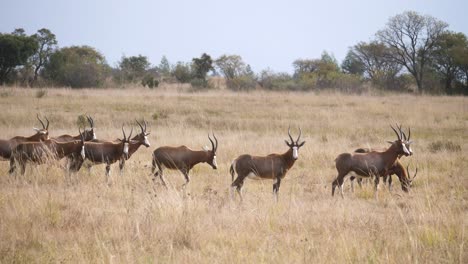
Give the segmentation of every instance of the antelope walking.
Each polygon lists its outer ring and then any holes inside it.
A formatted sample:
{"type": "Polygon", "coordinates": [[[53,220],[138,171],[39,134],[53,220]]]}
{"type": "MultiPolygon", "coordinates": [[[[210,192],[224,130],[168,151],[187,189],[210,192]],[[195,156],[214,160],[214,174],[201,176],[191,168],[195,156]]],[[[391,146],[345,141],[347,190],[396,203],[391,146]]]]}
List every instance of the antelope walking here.
{"type": "MultiPolygon", "coordinates": [[[[85,158],[94,164],[99,164],[106,163],[106,173],[107,183],[110,184],[110,166],[117,161],[123,156],[128,159],[129,147],[129,142],[133,131],[133,127],[129,135],[127,138],[123,127],[122,125],[123,139],[116,142],[85,142],[85,158]]],[[[76,161],[76,162],[71,169],[76,171],[79,170],[83,161],[76,161]]]]}
{"type": "Polygon", "coordinates": [[[218,146],[218,141],[214,134],[212,134],[216,143],[214,143],[209,134],[208,137],[212,146],[212,150],[204,150],[198,151],[192,150],[185,146],[174,147],[166,146],[160,147],[153,151],[152,166],[152,173],[154,176],[153,182],[159,176],[163,185],[167,187],[166,183],[163,177],[163,168],[174,170],[178,170],[183,173],[186,181],[183,185],[184,188],[190,181],[189,172],[196,164],[204,162],[209,164],[213,169],[217,169],[216,154],[218,146]],[[158,171],[155,170],[157,166],[158,171]]]}
{"type": "Polygon", "coordinates": [[[125,161],[129,159],[138,149],[143,144],[146,148],[150,147],[150,143],[147,136],[151,133],[146,132],[147,126],[147,122],[143,120],[144,126],[137,120],[136,121],[138,125],[139,125],[141,129],[141,133],[138,134],[133,137],[129,142],[129,146],[128,153],[127,157],[122,156],[120,159],[119,164],[120,173],[123,174],[123,170],[125,165],[125,161]]]}
{"type": "Polygon", "coordinates": [[[298,157],[298,150],[305,144],[305,140],[299,143],[302,131],[299,127],[299,135],[296,141],[294,141],[290,133],[290,129],[288,129],[288,134],[291,142],[285,141],[286,145],[290,148],[284,154],[271,154],[267,156],[254,156],[246,154],[240,156],[233,161],[230,167],[230,173],[232,177],[232,181],[231,188],[236,188],[242,201],[243,199],[241,190],[243,186],[244,181],[247,177],[253,179],[272,179],[277,181],[273,185],[273,192],[277,200],[281,181],[285,176],[287,172],[294,164],[298,157]],[[234,180],[234,176],[237,172],[238,177],[234,180]]]}
{"type": "Polygon", "coordinates": [[[68,155],[80,155],[83,159],[85,154],[84,149],[84,139],[82,135],[81,139],[67,142],[58,142],[52,139],[39,142],[24,142],[17,145],[13,150],[10,160],[10,168],[9,172],[11,176],[16,171],[16,163],[20,164],[21,171],[21,175],[24,175],[25,169],[27,163],[43,164],[48,161],[59,160],[68,155]]]}
{"type": "Polygon", "coordinates": [[[12,138],[8,140],[0,140],[0,160],[10,160],[11,155],[14,148],[19,144],[23,142],[37,142],[47,140],[49,139],[49,134],[48,129],[49,125],[49,121],[46,117],[47,122],[46,126],[37,114],[37,118],[42,125],[42,129],[34,127],[33,128],[37,133],[29,137],[17,136],[12,138]]]}
{"type": "Polygon", "coordinates": [[[399,134],[391,125],[392,130],[396,133],[398,139],[392,142],[388,141],[391,145],[386,151],[373,151],[366,153],[356,153],[352,154],[348,153],[342,153],[335,159],[335,163],[338,173],[338,175],[332,184],[332,196],[334,196],[335,189],[338,185],[342,197],[344,198],[343,191],[343,184],[345,176],[350,172],[353,172],[360,177],[369,177],[374,176],[375,186],[375,196],[377,199],[377,190],[381,175],[382,176],[387,175],[390,168],[396,161],[400,155],[410,156],[412,152],[410,146],[411,143],[410,138],[410,129],[408,139],[400,127],[397,126],[399,130],[399,134]]]}

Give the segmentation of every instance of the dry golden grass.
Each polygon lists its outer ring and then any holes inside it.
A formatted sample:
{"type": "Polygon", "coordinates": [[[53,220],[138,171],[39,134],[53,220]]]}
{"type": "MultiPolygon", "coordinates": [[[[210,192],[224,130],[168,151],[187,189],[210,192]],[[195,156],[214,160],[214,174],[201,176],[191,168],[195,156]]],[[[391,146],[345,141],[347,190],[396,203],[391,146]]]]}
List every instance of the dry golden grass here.
{"type": "Polygon", "coordinates": [[[116,163],[111,170],[113,185],[109,187],[106,182],[103,165],[93,167],[91,174],[84,170],[75,175],[71,184],[66,181],[64,171],[56,165],[29,166],[25,176],[15,180],[8,177],[8,162],[0,162],[0,263],[28,263],[67,262],[92,263],[334,263],[466,263],[468,256],[466,248],[468,215],[467,139],[468,103],[466,98],[400,95],[372,96],[356,96],[327,93],[232,93],[228,92],[184,93],[143,90],[83,90],[49,89],[43,96],[30,89],[2,89],[0,99],[0,133],[2,138],[32,134],[31,126],[38,125],[35,115],[39,113],[50,118],[50,135],[78,134],[78,115],[86,113],[94,117],[98,139],[114,139],[122,136],[120,128],[123,123],[129,126],[136,118],[150,121],[150,148],[143,147],[127,162],[124,175],[120,177],[116,163]],[[333,160],[339,153],[351,151],[358,147],[382,147],[395,137],[388,125],[397,122],[412,128],[414,157],[403,158],[403,163],[420,169],[411,194],[402,193],[397,179],[392,193],[381,185],[378,200],[374,199],[372,184],[350,193],[349,180],[345,184],[345,199],[331,196],[331,183],[336,175],[333,160]],[[301,126],[306,144],[299,152],[299,159],[282,182],[278,203],[273,198],[271,181],[245,181],[243,205],[229,198],[230,177],[228,170],[231,161],[240,154],[249,153],[259,155],[286,151],[287,127],[293,127],[293,135],[297,135],[297,127],[301,126]],[[195,149],[209,144],[206,134],[212,130],[219,139],[218,170],[212,170],[207,164],[200,164],[191,172],[192,180],[185,195],[180,188],[184,177],[176,171],[164,171],[171,188],[166,191],[158,181],[154,185],[150,178],[151,153],[158,146],[184,144],[195,149]]]}

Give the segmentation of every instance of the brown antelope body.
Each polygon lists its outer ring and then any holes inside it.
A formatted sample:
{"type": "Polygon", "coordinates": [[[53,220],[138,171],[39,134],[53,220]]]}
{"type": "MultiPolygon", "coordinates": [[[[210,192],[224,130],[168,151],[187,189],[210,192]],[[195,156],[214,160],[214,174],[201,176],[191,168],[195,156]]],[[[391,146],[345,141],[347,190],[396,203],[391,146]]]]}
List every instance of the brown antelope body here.
{"type": "Polygon", "coordinates": [[[334,196],[335,189],[338,185],[342,197],[344,198],[343,191],[343,185],[344,179],[350,172],[354,172],[359,177],[374,177],[375,185],[375,195],[377,199],[377,190],[381,175],[382,176],[387,175],[389,170],[396,161],[399,156],[403,155],[407,156],[411,155],[410,144],[411,144],[410,137],[410,133],[407,140],[406,135],[402,132],[401,127],[396,126],[399,128],[399,133],[392,127],[391,127],[396,134],[398,138],[395,142],[388,142],[392,145],[384,151],[373,151],[366,153],[342,153],[335,159],[335,163],[338,175],[332,184],[332,196],[334,196]]]}
{"type": "Polygon", "coordinates": [[[49,122],[46,117],[47,122],[46,126],[41,119],[37,115],[38,120],[39,120],[43,127],[42,129],[37,128],[33,128],[36,132],[37,133],[29,137],[17,136],[12,138],[8,140],[4,140],[0,139],[0,160],[10,160],[11,154],[12,154],[12,150],[19,144],[25,142],[37,142],[47,140],[49,139],[49,135],[48,130],[49,122]]]}
{"type": "MultiPolygon", "coordinates": [[[[391,190],[392,182],[392,175],[396,175],[400,181],[401,187],[404,192],[409,192],[413,181],[417,174],[417,167],[415,174],[411,177],[409,170],[409,165],[405,169],[399,158],[396,161],[388,170],[388,175],[383,176],[384,183],[387,183],[388,179],[389,190],[391,190]]],[[[360,153],[367,153],[373,150],[385,151],[383,150],[367,148],[359,148],[353,152],[360,153]]],[[[354,190],[353,186],[353,182],[356,177],[352,175],[350,178],[352,191],[354,190]]],[[[360,187],[362,187],[362,178],[357,177],[357,181],[360,187]]],[[[410,155],[412,155],[412,151],[411,153],[410,155]]]]}
{"type": "Polygon", "coordinates": [[[68,142],[58,142],[52,139],[40,142],[24,142],[17,145],[14,150],[10,158],[10,169],[9,171],[10,175],[14,173],[16,169],[16,163],[18,163],[21,169],[21,175],[24,175],[25,169],[27,163],[42,164],[52,160],[59,160],[70,155],[79,155],[84,158],[84,141],[82,137],[81,139],[68,142]]]}
{"type": "Polygon", "coordinates": [[[277,199],[281,181],[285,176],[287,172],[294,164],[298,157],[298,149],[304,145],[305,141],[299,143],[301,135],[301,129],[297,141],[294,141],[290,133],[290,129],[288,129],[288,134],[291,142],[285,141],[289,149],[284,154],[271,154],[267,156],[254,156],[246,154],[240,156],[233,161],[230,167],[230,172],[232,179],[231,187],[236,189],[242,201],[242,193],[241,191],[246,178],[257,179],[272,179],[276,181],[273,185],[273,192],[277,199]],[[235,174],[237,174],[237,178],[234,180],[235,174]]]}
{"type": "MultiPolygon", "coordinates": [[[[122,128],[123,136],[123,140],[119,140],[119,142],[84,142],[85,148],[85,158],[94,164],[99,164],[106,163],[106,172],[107,182],[110,183],[110,165],[120,160],[122,156],[127,157],[129,149],[129,140],[133,131],[133,127],[128,138],[127,139],[123,126],[122,128]]],[[[72,167],[71,169],[76,171],[80,169],[82,162],[77,161],[72,167]]]]}
{"type": "Polygon", "coordinates": [[[218,143],[218,139],[213,135],[216,143],[215,144],[209,135],[208,136],[212,146],[212,150],[204,150],[198,151],[192,150],[185,146],[174,147],[166,146],[160,147],[153,151],[152,168],[152,172],[154,175],[153,181],[159,176],[163,185],[167,186],[163,176],[163,168],[174,170],[178,170],[183,173],[186,181],[183,186],[186,186],[190,181],[189,172],[196,164],[203,163],[208,163],[213,169],[217,169],[216,154],[218,143]]]}

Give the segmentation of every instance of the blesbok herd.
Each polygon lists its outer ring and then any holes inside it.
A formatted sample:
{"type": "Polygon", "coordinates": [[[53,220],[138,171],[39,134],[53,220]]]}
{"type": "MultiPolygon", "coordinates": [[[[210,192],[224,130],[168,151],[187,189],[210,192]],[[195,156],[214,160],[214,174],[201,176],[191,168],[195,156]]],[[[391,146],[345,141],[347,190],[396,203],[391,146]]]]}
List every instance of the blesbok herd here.
{"type": "MultiPolygon", "coordinates": [[[[21,175],[25,174],[26,164],[41,164],[66,158],[67,162],[65,167],[69,174],[78,172],[84,166],[89,168],[96,164],[106,164],[106,179],[110,184],[110,166],[118,160],[121,176],[126,162],[141,146],[150,147],[146,120],[142,122],[135,120],[141,131],[132,138],[133,125],[127,137],[123,124],[121,130],[124,139],[108,140],[97,139],[92,116],[85,116],[91,128],[82,130],[80,126],[77,136],[63,135],[49,138],[49,120],[45,118],[47,125],[36,115],[43,128],[32,128],[37,132],[29,137],[16,136],[8,140],[0,140],[0,160],[10,160],[10,175],[16,174],[16,169],[19,165],[21,175]]],[[[380,178],[387,182],[391,191],[392,180],[391,176],[395,174],[399,180],[403,191],[408,193],[417,174],[417,167],[414,176],[410,176],[409,167],[404,167],[400,159],[404,156],[411,156],[413,153],[411,149],[411,131],[409,127],[407,136],[401,126],[391,127],[398,139],[387,142],[391,145],[386,149],[372,148],[363,148],[357,149],[352,153],[343,153],[337,156],[335,163],[338,174],[332,183],[332,197],[337,186],[343,198],[343,188],[344,178],[350,174],[351,188],[354,192],[353,180],[357,178],[359,186],[364,178],[373,179],[376,198],[380,178]]],[[[301,140],[302,131],[299,127],[299,134],[295,141],[291,135],[291,129],[287,128],[289,139],[284,141],[288,147],[287,151],[281,154],[271,154],[264,156],[256,156],[248,154],[241,155],[233,160],[229,169],[231,176],[231,189],[235,189],[243,201],[242,189],[246,178],[259,180],[268,179],[273,180],[273,193],[277,200],[281,182],[299,157],[299,150],[306,142],[301,140]]],[[[200,163],[206,163],[216,170],[217,166],[216,155],[218,148],[218,138],[213,134],[213,139],[208,133],[208,139],[211,144],[211,149],[193,150],[185,146],[162,146],[155,149],[151,155],[153,182],[159,177],[163,186],[167,188],[166,182],[163,176],[163,169],[177,170],[181,172],[185,178],[184,188],[190,181],[189,171],[196,165],[200,163]]]]}

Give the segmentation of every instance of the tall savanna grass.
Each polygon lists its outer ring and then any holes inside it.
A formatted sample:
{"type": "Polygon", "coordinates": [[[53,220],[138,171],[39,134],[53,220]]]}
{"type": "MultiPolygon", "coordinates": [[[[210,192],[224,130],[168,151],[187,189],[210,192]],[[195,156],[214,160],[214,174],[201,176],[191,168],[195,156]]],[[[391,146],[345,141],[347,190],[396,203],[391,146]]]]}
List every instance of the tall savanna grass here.
{"type": "Polygon", "coordinates": [[[127,90],[88,90],[48,89],[45,96],[38,97],[34,89],[10,89],[0,93],[0,136],[5,139],[18,135],[32,135],[32,126],[39,126],[36,115],[47,116],[50,121],[49,131],[52,137],[64,134],[78,135],[79,115],[87,114],[94,118],[97,138],[113,140],[122,137],[121,127],[139,129],[134,120],[148,120],[151,148],[141,147],[127,163],[123,176],[118,173],[118,165],[111,166],[112,186],[106,183],[104,165],[94,166],[90,172],[82,168],[69,182],[59,163],[28,167],[25,176],[14,179],[8,176],[9,162],[0,162],[0,263],[46,263],[50,262],[113,263],[387,263],[464,263],[468,260],[466,227],[468,222],[467,131],[468,117],[467,100],[462,97],[415,96],[406,94],[377,96],[367,95],[358,96],[329,93],[270,93],[266,92],[234,93],[223,91],[192,93],[137,89],[127,90]],[[384,147],[396,137],[389,125],[397,123],[411,127],[414,156],[402,158],[403,164],[420,170],[410,194],[403,193],[396,179],[391,193],[382,184],[379,189],[379,199],[374,199],[372,183],[350,192],[349,181],[345,181],[345,198],[331,196],[331,182],[337,176],[333,161],[337,155],[361,147],[384,147]],[[286,152],[285,142],[289,125],[295,138],[300,126],[306,144],[299,152],[299,158],[282,183],[277,203],[272,194],[272,181],[245,180],[244,202],[230,198],[231,177],[228,171],[231,161],[241,154],[263,155],[286,152]],[[181,189],[184,179],[179,172],[166,170],[164,175],[170,186],[166,190],[158,179],[153,183],[151,175],[151,153],[156,147],[186,145],[196,150],[210,144],[207,135],[213,131],[219,140],[217,171],[205,164],[200,164],[191,171],[191,182],[185,191],[181,189]]]}

